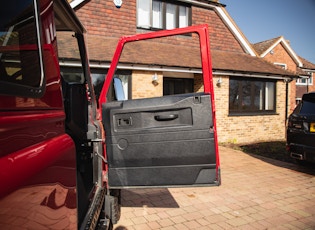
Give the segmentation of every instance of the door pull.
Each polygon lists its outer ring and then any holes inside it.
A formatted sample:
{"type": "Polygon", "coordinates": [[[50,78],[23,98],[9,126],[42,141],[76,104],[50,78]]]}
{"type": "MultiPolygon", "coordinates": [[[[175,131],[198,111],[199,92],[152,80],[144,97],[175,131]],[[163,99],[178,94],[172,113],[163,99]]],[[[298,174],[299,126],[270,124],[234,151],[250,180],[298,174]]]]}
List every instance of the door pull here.
{"type": "Polygon", "coordinates": [[[160,121],[168,121],[173,120],[178,118],[178,114],[172,114],[170,115],[158,115],[154,116],[155,120],[160,121]]]}

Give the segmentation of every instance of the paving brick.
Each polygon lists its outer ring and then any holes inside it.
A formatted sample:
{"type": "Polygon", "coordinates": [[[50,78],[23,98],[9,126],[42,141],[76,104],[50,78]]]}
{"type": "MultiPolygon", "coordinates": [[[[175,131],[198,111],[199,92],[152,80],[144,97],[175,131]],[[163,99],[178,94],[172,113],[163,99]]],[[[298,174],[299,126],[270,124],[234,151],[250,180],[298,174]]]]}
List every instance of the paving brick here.
{"type": "Polygon", "coordinates": [[[176,230],[176,227],[174,226],[170,226],[166,227],[162,227],[161,230],[176,230]]]}
{"type": "Polygon", "coordinates": [[[145,223],[148,221],[143,217],[134,217],[133,219],[132,217],[132,222],[137,225],[140,224],[145,223]]]}
{"type": "Polygon", "coordinates": [[[176,217],[172,217],[171,220],[176,224],[182,223],[187,221],[184,217],[180,216],[174,216],[176,217]]]}
{"type": "Polygon", "coordinates": [[[155,221],[151,222],[148,222],[147,224],[150,228],[150,229],[154,230],[152,229],[160,229],[161,227],[161,225],[157,222],[159,221],[155,221]]]}
{"type": "Polygon", "coordinates": [[[163,219],[158,222],[162,227],[167,227],[173,225],[174,225],[174,221],[173,223],[170,219],[163,219]]]}
{"type": "Polygon", "coordinates": [[[289,229],[315,229],[315,170],[306,169],[305,166],[300,166],[268,159],[250,156],[242,152],[220,147],[222,175],[222,185],[218,187],[203,188],[185,188],[126,190],[122,190],[122,217],[118,224],[113,227],[117,230],[122,230],[124,226],[127,230],[142,229],[162,229],[169,230],[178,229],[182,230],[189,229],[196,229],[200,230],[207,229],[272,229],[276,230],[289,229]]]}
{"type": "Polygon", "coordinates": [[[149,214],[151,215],[146,215],[144,216],[147,221],[157,221],[161,219],[160,216],[159,216],[156,214],[149,214]]]}
{"type": "Polygon", "coordinates": [[[222,215],[216,214],[214,215],[213,215],[205,217],[206,220],[211,224],[219,222],[223,222],[227,220],[227,218],[222,215]]]}
{"type": "Polygon", "coordinates": [[[190,230],[190,228],[189,228],[183,224],[176,224],[174,227],[178,230],[190,230]]]}
{"type": "Polygon", "coordinates": [[[203,218],[201,219],[197,219],[196,221],[202,226],[209,226],[209,222],[205,219],[203,218]]]}
{"type": "Polygon", "coordinates": [[[245,219],[241,217],[236,217],[238,218],[235,218],[227,220],[227,223],[234,227],[239,227],[248,223],[245,219]]]}

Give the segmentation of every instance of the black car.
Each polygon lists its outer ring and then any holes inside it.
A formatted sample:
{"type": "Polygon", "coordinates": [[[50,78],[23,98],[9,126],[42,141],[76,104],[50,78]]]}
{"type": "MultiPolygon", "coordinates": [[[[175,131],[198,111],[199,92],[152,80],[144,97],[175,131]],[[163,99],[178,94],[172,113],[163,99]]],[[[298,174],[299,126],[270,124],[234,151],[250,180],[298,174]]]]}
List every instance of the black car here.
{"type": "Polygon", "coordinates": [[[291,157],[299,160],[306,161],[315,162],[315,92],[311,92],[303,95],[302,100],[297,106],[291,115],[289,116],[287,128],[287,149],[289,152],[291,157]]]}

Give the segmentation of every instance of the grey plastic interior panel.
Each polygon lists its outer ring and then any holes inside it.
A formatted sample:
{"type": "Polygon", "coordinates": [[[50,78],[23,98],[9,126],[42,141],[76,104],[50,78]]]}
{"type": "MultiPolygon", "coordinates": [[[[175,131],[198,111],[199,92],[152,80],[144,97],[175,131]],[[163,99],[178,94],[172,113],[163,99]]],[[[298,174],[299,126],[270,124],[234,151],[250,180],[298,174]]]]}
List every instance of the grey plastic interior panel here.
{"type": "Polygon", "coordinates": [[[210,95],[200,94],[192,94],[176,95],[157,98],[142,99],[108,103],[103,106],[103,119],[106,135],[106,145],[109,169],[109,183],[110,187],[115,188],[147,186],[178,186],[207,185],[216,183],[216,158],[214,141],[212,113],[210,95]]]}

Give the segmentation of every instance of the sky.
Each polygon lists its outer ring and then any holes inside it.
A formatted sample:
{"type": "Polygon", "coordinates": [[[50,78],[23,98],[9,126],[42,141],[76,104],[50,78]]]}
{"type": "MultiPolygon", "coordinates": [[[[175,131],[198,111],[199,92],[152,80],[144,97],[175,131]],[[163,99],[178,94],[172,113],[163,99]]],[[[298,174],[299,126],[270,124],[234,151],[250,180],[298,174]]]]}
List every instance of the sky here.
{"type": "Polygon", "coordinates": [[[221,3],[226,5],[226,9],[250,43],[255,43],[267,40],[281,36],[290,41],[290,45],[296,54],[315,64],[315,0],[220,0],[221,3]]]}

